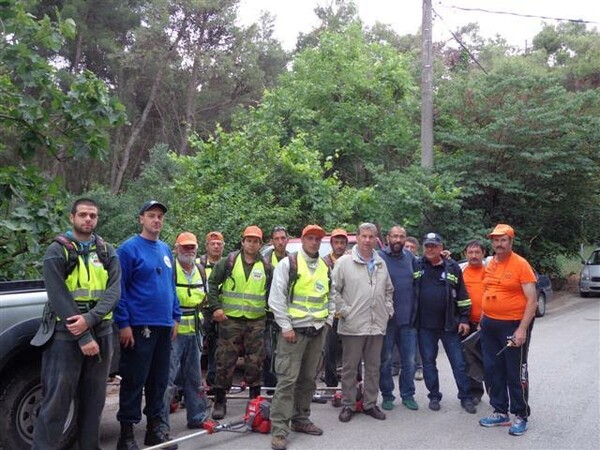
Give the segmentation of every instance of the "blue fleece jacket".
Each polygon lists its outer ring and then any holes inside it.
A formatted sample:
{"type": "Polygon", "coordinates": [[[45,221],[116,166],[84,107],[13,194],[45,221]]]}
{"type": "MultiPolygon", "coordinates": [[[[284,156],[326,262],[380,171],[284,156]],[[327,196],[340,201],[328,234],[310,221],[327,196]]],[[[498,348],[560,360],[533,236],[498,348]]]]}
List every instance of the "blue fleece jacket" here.
{"type": "Polygon", "coordinates": [[[410,325],[414,322],[416,311],[416,299],[414,295],[413,275],[415,258],[411,252],[404,250],[401,254],[397,255],[392,254],[391,249],[388,247],[379,251],[380,256],[384,259],[394,288],[393,300],[394,306],[394,317],[398,326],[410,325]]]}
{"type": "Polygon", "coordinates": [[[114,312],[114,320],[120,329],[129,326],[173,326],[174,321],[180,321],[181,313],[174,281],[174,262],[169,246],[160,240],[156,241],[148,240],[137,234],[122,244],[117,250],[122,270],[121,285],[121,298],[114,312]]]}

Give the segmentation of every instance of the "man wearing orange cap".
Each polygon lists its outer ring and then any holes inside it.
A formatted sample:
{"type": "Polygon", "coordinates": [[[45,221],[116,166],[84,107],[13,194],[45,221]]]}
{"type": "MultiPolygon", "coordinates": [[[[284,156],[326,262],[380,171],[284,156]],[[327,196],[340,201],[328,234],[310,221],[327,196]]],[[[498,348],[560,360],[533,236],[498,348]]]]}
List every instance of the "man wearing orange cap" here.
{"type": "Polygon", "coordinates": [[[205,297],[206,287],[206,274],[203,267],[196,265],[195,261],[198,247],[196,236],[189,232],[184,232],[178,235],[174,249],[175,261],[175,283],[177,296],[180,302],[181,316],[177,337],[171,342],[171,351],[168,386],[165,392],[165,403],[161,417],[164,432],[169,433],[169,412],[171,400],[176,392],[175,379],[181,368],[181,378],[186,404],[187,427],[191,429],[201,428],[208,415],[208,408],[209,402],[202,384],[200,365],[200,350],[201,346],[200,331],[200,321],[202,317],[200,310],[200,306],[205,297]]]}
{"type": "MultiPolygon", "coordinates": [[[[210,311],[203,311],[203,319],[204,341],[206,352],[207,371],[206,376],[207,385],[212,386],[214,383],[216,368],[215,358],[216,346],[218,335],[218,325],[213,319],[210,311]]],[[[215,265],[221,260],[224,249],[224,238],[221,232],[217,231],[211,231],[207,233],[205,240],[205,247],[206,253],[202,255],[198,259],[199,264],[204,267],[207,277],[209,277],[215,265]]]]}
{"type": "Polygon", "coordinates": [[[275,364],[278,380],[272,403],[270,416],[272,421],[272,450],[285,450],[287,437],[290,430],[311,435],[321,435],[324,431],[309,420],[310,408],[313,395],[316,387],[315,376],[325,337],[325,324],[332,325],[334,309],[334,303],[330,298],[330,270],[319,256],[319,250],[322,238],[326,234],[319,225],[308,225],[303,230],[301,239],[302,247],[300,251],[281,260],[275,269],[268,303],[281,332],[277,345],[277,358],[275,364]],[[292,258],[296,259],[297,275],[296,280],[290,279],[290,267],[292,267],[292,258]]]}
{"type": "Polygon", "coordinates": [[[271,270],[269,262],[263,259],[259,251],[263,241],[262,230],[256,226],[248,226],[244,231],[241,244],[243,249],[231,253],[214,267],[208,281],[209,288],[207,296],[209,308],[215,321],[219,323],[219,333],[216,354],[216,375],[213,391],[215,395],[215,402],[212,419],[222,419],[226,413],[226,392],[231,386],[237,359],[243,348],[245,359],[245,370],[244,379],[250,388],[249,393],[250,398],[256,398],[261,392],[261,374],[264,357],[264,338],[266,307],[266,301],[270,286],[271,270]]]}
{"type": "Polygon", "coordinates": [[[482,308],[481,339],[484,367],[484,377],[489,386],[490,403],[494,410],[493,414],[479,420],[480,425],[485,427],[502,426],[510,426],[509,434],[519,436],[526,432],[530,408],[528,402],[528,350],[531,331],[537,305],[536,278],[534,271],[526,260],[512,251],[515,234],[513,228],[505,224],[498,224],[489,235],[495,255],[486,267],[482,308]],[[508,407],[516,419],[511,424],[508,407]]]}

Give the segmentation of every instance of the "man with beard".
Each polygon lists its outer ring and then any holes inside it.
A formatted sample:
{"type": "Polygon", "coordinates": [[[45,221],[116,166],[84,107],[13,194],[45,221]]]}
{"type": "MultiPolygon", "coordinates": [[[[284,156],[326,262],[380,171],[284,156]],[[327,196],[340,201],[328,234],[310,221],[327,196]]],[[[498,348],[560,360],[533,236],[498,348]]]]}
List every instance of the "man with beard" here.
{"type": "Polygon", "coordinates": [[[59,237],[48,247],[43,260],[44,278],[48,299],[40,329],[32,341],[32,346],[44,346],[42,361],[42,400],[34,432],[33,449],[48,450],[62,448],[61,437],[72,401],[76,399],[77,439],[80,449],[98,449],[100,419],[105,402],[106,382],[114,349],[112,322],[112,312],[119,298],[121,271],[114,249],[94,233],[99,218],[99,208],[92,199],[82,198],[75,201],[71,210],[70,218],[72,229],[59,237]],[[71,252],[74,256],[73,265],[69,265],[71,252]]]}
{"type": "Polygon", "coordinates": [[[416,311],[416,300],[413,287],[413,275],[415,268],[415,257],[410,251],[405,249],[406,231],[402,226],[396,225],[389,229],[387,236],[387,247],[378,252],[385,262],[394,288],[393,300],[394,304],[394,316],[388,321],[386,334],[382,350],[381,359],[379,386],[383,397],[382,408],[386,410],[392,410],[394,406],[394,383],[392,373],[392,365],[394,345],[399,349],[401,365],[399,377],[399,390],[403,405],[410,410],[418,410],[418,405],[414,399],[415,391],[414,375],[415,371],[415,360],[417,333],[414,323],[416,311]]]}
{"type": "Polygon", "coordinates": [[[481,338],[484,366],[484,378],[489,385],[490,404],[494,409],[493,415],[480,419],[479,424],[486,427],[510,425],[509,434],[517,436],[526,433],[530,408],[528,402],[528,350],[537,304],[535,272],[524,258],[513,252],[514,230],[511,226],[499,223],[489,235],[495,255],[486,267],[482,308],[481,338]],[[509,408],[515,419],[512,425],[508,415],[509,408]]]}
{"type": "Polygon", "coordinates": [[[201,374],[200,358],[201,338],[200,330],[202,315],[200,311],[200,306],[205,297],[206,287],[206,274],[203,267],[195,263],[198,246],[196,236],[189,232],[184,232],[178,235],[174,249],[175,261],[175,284],[182,314],[177,336],[171,343],[171,355],[168,386],[165,395],[165,405],[161,416],[164,432],[168,434],[170,426],[169,421],[170,403],[177,390],[175,380],[180,370],[182,387],[185,398],[187,425],[188,429],[202,428],[204,422],[208,415],[209,400],[204,390],[201,374]]]}

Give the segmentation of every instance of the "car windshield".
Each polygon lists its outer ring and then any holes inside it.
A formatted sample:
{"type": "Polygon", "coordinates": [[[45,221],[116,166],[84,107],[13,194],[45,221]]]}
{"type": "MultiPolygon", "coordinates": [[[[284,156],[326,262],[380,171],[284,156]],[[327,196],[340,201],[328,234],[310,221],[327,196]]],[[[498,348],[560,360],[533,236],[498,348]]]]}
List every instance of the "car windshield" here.
{"type": "Polygon", "coordinates": [[[600,265],[600,250],[597,250],[593,252],[588,261],[588,264],[591,265],[600,265]]]}

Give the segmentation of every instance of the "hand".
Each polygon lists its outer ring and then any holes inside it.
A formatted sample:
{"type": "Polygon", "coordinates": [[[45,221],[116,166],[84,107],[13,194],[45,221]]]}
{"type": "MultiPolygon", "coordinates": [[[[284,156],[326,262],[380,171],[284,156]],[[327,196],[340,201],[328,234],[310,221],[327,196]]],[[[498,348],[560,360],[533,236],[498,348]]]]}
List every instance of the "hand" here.
{"type": "Polygon", "coordinates": [[[89,329],[89,327],[85,319],[82,315],[75,315],[67,318],[66,321],[66,328],[75,336],[79,336],[89,329]]]}
{"type": "Polygon", "coordinates": [[[176,338],[178,333],[178,329],[179,323],[180,322],[174,321],[174,324],[172,328],[171,336],[171,340],[174,341],[176,338]]]}
{"type": "Polygon", "coordinates": [[[125,327],[119,330],[119,339],[121,346],[125,348],[129,347],[133,348],[135,343],[135,341],[133,335],[132,328],[130,327],[125,327]]]}
{"type": "Polygon", "coordinates": [[[218,309],[213,312],[213,319],[217,322],[221,322],[228,319],[227,318],[227,317],[222,309],[218,309]]]}
{"type": "Polygon", "coordinates": [[[100,350],[98,345],[96,341],[92,339],[92,341],[82,346],[80,346],[80,348],[83,354],[87,356],[93,356],[98,354],[100,350]]]}
{"type": "Polygon", "coordinates": [[[519,329],[521,328],[517,328],[513,334],[513,338],[512,340],[513,346],[518,347],[522,346],[526,342],[527,338],[527,334],[526,331],[523,331],[519,329]]]}
{"type": "Polygon", "coordinates": [[[470,330],[470,326],[469,324],[461,323],[458,326],[458,331],[459,335],[463,336],[467,336],[469,334],[470,330]]]}
{"type": "Polygon", "coordinates": [[[292,330],[284,332],[282,330],[282,335],[285,341],[291,343],[296,343],[297,339],[296,338],[296,334],[294,330],[292,328],[292,330]]]}

